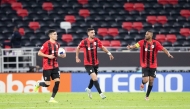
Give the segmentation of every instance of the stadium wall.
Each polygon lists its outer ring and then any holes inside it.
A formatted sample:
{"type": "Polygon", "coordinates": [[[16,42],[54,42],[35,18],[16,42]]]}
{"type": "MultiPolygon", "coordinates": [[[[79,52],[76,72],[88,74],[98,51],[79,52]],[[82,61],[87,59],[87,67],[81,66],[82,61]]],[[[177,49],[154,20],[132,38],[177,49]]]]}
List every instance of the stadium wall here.
{"type": "MultiPolygon", "coordinates": [[[[140,66],[139,59],[139,53],[137,52],[116,52],[112,53],[115,58],[113,61],[110,61],[108,56],[107,55],[107,54],[101,52],[97,54],[100,61],[100,66],[103,67],[129,67],[140,66]]],[[[174,52],[170,53],[174,56],[174,59],[168,58],[166,54],[162,53],[158,53],[158,66],[161,67],[183,67],[188,66],[189,68],[190,63],[189,52],[174,52]]],[[[80,53],[80,58],[82,62],[79,64],[76,63],[75,56],[77,54],[73,53],[67,53],[67,58],[61,59],[60,57],[58,60],[60,67],[83,67],[83,53],[80,53]]],[[[42,58],[38,56],[37,56],[36,60],[37,64],[38,65],[42,66],[42,58]]]]}
{"type": "MultiPolygon", "coordinates": [[[[138,73],[126,74],[128,73],[102,73],[98,75],[100,86],[103,92],[140,92],[139,87],[140,84],[142,80],[141,77],[142,75],[138,73]]],[[[12,74],[0,74],[0,93],[32,93],[34,85],[35,85],[37,81],[43,81],[42,74],[40,73],[18,73],[12,74]]],[[[190,90],[190,84],[189,86],[190,80],[190,73],[184,72],[186,73],[161,73],[157,74],[157,79],[156,77],[153,89],[154,92],[189,92],[190,90]]],[[[61,76],[61,81],[60,85],[59,92],[84,92],[84,90],[87,86],[90,78],[87,73],[63,73],[59,76],[61,76]]],[[[54,83],[51,80],[51,86],[47,88],[40,88],[39,92],[47,93],[51,92],[54,83]]],[[[96,91],[94,87],[93,86],[92,91],[96,91]]],[[[147,89],[145,86],[145,90],[147,89]]]]}

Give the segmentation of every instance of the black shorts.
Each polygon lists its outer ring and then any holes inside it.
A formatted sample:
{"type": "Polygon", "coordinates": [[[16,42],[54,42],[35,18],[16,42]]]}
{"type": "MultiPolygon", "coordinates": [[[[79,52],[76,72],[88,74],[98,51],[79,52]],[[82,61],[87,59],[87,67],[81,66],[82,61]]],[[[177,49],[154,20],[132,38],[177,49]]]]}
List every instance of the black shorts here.
{"type": "Polygon", "coordinates": [[[57,78],[60,78],[60,73],[59,68],[53,68],[55,69],[43,70],[43,75],[44,81],[50,81],[50,76],[52,80],[53,80],[57,78]]]}
{"type": "Polygon", "coordinates": [[[156,68],[142,68],[142,77],[145,77],[150,76],[156,78],[156,68]]]}
{"type": "Polygon", "coordinates": [[[85,65],[85,68],[89,75],[92,73],[96,73],[96,76],[98,74],[98,70],[99,66],[98,65],[94,66],[90,65],[85,65]]]}

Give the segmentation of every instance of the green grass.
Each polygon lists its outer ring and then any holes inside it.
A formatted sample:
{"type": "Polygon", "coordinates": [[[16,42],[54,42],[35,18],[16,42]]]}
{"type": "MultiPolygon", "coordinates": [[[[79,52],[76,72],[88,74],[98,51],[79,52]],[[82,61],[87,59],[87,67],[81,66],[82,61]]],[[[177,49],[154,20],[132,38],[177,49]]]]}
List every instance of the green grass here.
{"type": "Polygon", "coordinates": [[[60,102],[58,104],[52,103],[48,103],[45,101],[49,100],[51,94],[49,93],[27,94],[0,94],[0,109],[35,109],[33,108],[40,109],[190,109],[190,93],[156,93],[152,92],[150,96],[150,100],[149,101],[145,101],[144,99],[145,93],[105,93],[107,97],[105,100],[101,99],[98,93],[93,93],[93,99],[88,98],[86,93],[58,93],[56,97],[56,100],[60,102]]]}

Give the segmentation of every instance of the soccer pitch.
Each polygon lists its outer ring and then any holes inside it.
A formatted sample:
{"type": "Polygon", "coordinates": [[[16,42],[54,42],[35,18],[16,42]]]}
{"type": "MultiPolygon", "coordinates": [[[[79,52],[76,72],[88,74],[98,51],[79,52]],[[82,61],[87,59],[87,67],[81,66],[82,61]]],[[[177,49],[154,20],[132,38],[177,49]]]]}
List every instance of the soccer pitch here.
{"type": "Polygon", "coordinates": [[[93,95],[93,99],[89,99],[87,95],[87,93],[58,93],[56,97],[56,100],[60,102],[58,103],[47,103],[51,95],[50,93],[40,93],[24,94],[26,93],[20,94],[0,94],[0,109],[35,109],[33,108],[40,109],[148,109],[190,109],[190,93],[185,92],[181,93],[158,93],[154,92],[150,94],[150,99],[149,101],[145,101],[144,96],[145,98],[145,93],[105,93],[107,97],[106,99],[102,100],[99,95],[98,93],[92,93],[93,95]]]}

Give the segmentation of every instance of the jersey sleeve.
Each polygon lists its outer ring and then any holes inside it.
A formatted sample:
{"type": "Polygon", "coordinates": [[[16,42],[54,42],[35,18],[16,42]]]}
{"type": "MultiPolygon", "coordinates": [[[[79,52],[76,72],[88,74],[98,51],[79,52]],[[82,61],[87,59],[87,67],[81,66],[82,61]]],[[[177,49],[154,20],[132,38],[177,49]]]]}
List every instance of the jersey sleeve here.
{"type": "Polygon", "coordinates": [[[84,48],[85,44],[84,46],[84,40],[83,40],[79,43],[78,47],[80,48],[84,48]]]}
{"type": "Polygon", "coordinates": [[[98,47],[100,48],[104,47],[103,46],[102,42],[98,39],[97,38],[98,42],[98,47]]]}
{"type": "Polygon", "coordinates": [[[135,45],[137,48],[142,47],[143,40],[139,40],[141,41],[138,41],[135,45]]]}
{"type": "Polygon", "coordinates": [[[159,51],[163,50],[164,47],[163,47],[158,41],[156,45],[158,46],[156,46],[159,51]]]}
{"type": "Polygon", "coordinates": [[[41,48],[40,50],[43,54],[44,53],[46,52],[48,48],[47,43],[44,43],[41,48]]]}

